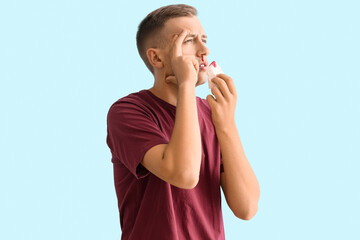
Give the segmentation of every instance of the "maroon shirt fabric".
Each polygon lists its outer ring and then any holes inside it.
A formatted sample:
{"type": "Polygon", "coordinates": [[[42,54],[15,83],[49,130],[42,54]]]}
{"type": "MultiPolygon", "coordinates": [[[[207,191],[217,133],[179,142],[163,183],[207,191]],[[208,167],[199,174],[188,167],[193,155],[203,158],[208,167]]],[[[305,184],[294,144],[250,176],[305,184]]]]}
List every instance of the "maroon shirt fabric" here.
{"type": "Polygon", "coordinates": [[[120,221],[122,232],[122,240],[133,239],[179,240],[186,239],[225,239],[221,206],[220,179],[220,149],[211,118],[210,108],[206,100],[197,97],[198,116],[202,141],[202,158],[199,181],[196,187],[192,189],[180,189],[158,178],[142,166],[141,162],[146,152],[155,145],[168,143],[174,126],[176,107],[157,97],[148,90],[143,90],[120,99],[110,107],[107,120],[108,128],[107,143],[111,151],[114,170],[114,179],[120,215],[120,221]]]}

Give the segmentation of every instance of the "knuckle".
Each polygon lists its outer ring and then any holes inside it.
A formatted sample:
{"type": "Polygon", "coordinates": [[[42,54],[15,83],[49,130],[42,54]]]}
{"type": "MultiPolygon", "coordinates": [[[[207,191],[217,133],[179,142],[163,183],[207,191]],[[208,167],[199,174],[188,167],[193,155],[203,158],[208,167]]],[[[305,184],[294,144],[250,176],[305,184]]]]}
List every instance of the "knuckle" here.
{"type": "Polygon", "coordinates": [[[228,86],[227,85],[226,81],[220,81],[220,84],[224,87],[228,86]]]}
{"type": "Polygon", "coordinates": [[[213,78],[216,82],[217,83],[221,83],[222,79],[218,76],[217,76],[213,78]]]}
{"type": "Polygon", "coordinates": [[[215,86],[211,88],[211,92],[214,94],[215,94],[215,86]]]}
{"type": "Polygon", "coordinates": [[[225,78],[225,80],[228,84],[232,82],[232,78],[227,76],[227,78],[225,78]]]}

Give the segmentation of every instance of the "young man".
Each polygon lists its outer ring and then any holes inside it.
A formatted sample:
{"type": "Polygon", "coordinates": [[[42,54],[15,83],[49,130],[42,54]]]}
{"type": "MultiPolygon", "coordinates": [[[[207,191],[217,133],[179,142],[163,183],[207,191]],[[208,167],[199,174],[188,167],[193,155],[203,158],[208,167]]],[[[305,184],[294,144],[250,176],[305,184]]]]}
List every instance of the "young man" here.
{"type": "Polygon", "coordinates": [[[211,90],[214,96],[209,95],[205,100],[195,96],[195,87],[206,82],[207,57],[209,53],[206,43],[206,36],[198,18],[196,9],[187,5],[171,5],[156,10],[148,15],[140,24],[137,35],[137,44],[140,55],[154,76],[154,86],[150,89],[131,94],[120,99],[111,106],[108,115],[108,130],[107,143],[111,151],[122,233],[122,239],[225,239],[221,206],[220,185],[230,208],[237,217],[246,220],[251,219],[257,211],[260,190],[256,177],[244,153],[235,123],[236,90],[233,81],[229,76],[222,74],[213,79],[215,86],[211,90]]]}

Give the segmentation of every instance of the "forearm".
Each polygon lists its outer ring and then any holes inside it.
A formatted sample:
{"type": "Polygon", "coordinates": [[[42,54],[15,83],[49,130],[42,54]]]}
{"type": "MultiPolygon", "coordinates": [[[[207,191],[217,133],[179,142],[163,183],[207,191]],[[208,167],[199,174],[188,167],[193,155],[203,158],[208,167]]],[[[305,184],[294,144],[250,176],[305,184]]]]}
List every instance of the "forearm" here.
{"type": "Polygon", "coordinates": [[[237,215],[248,216],[248,214],[253,215],[251,212],[257,211],[257,205],[260,195],[260,187],[254,172],[249,162],[246,157],[235,123],[220,130],[217,130],[217,134],[222,154],[222,160],[224,169],[224,173],[222,175],[222,184],[223,190],[227,192],[226,197],[229,206],[237,215]]]}
{"type": "Polygon", "coordinates": [[[175,123],[171,138],[164,155],[164,158],[171,162],[172,168],[176,170],[175,172],[185,178],[198,178],[201,161],[201,139],[200,132],[197,109],[195,87],[193,84],[184,83],[178,87],[177,105],[176,112],[175,123]]]}

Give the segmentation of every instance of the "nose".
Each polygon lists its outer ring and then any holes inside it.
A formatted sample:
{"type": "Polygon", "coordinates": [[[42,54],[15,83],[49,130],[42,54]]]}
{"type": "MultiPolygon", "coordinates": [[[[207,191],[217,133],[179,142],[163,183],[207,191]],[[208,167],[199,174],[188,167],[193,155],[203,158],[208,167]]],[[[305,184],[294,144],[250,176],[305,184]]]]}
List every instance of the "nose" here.
{"type": "Polygon", "coordinates": [[[198,56],[202,58],[204,57],[202,56],[208,56],[210,51],[209,50],[206,46],[205,43],[201,42],[200,43],[200,44],[198,52],[198,56]]]}

